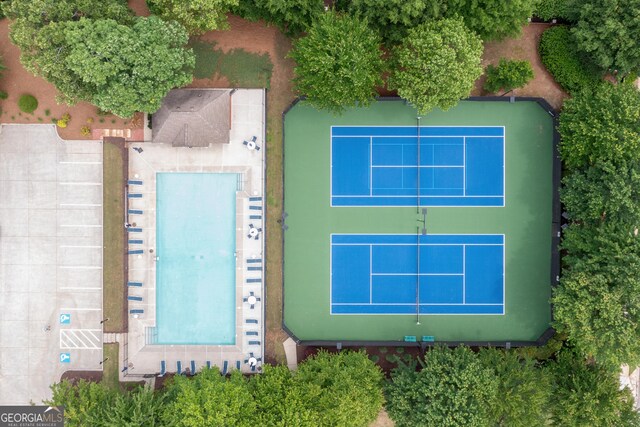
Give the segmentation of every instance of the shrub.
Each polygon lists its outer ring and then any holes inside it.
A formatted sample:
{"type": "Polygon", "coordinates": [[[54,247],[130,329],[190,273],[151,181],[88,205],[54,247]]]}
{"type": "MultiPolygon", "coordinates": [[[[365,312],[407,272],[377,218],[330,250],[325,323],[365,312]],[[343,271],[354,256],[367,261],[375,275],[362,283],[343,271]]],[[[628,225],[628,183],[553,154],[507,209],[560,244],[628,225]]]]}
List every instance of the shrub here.
{"type": "Polygon", "coordinates": [[[57,119],[56,125],[61,128],[66,128],[67,126],[67,122],[61,119],[59,119],[58,121],[57,119]]]}
{"type": "Polygon", "coordinates": [[[88,126],[84,126],[80,128],[81,135],[86,136],[92,135],[91,134],[91,128],[88,126]]]}
{"type": "Polygon", "coordinates": [[[578,53],[575,42],[568,27],[563,26],[556,26],[548,29],[542,35],[539,50],[542,62],[560,86],[569,93],[574,93],[584,88],[593,87],[597,86],[601,80],[599,75],[589,66],[583,61],[578,53]]]}
{"type": "Polygon", "coordinates": [[[532,67],[528,61],[509,60],[502,58],[499,62],[498,66],[489,65],[486,69],[487,79],[484,86],[485,90],[492,93],[498,92],[502,89],[506,92],[525,86],[534,76],[532,67]]]}
{"type": "Polygon", "coordinates": [[[5,91],[0,90],[0,99],[3,100],[7,99],[8,97],[8,93],[5,91]]]}
{"type": "Polygon", "coordinates": [[[51,112],[50,113],[50,109],[45,109],[44,112],[45,116],[50,116],[51,112]]]}
{"type": "Polygon", "coordinates": [[[19,99],[18,104],[19,108],[22,112],[31,114],[36,110],[38,106],[38,102],[36,98],[32,95],[28,94],[23,94],[19,99]]]}
{"type": "Polygon", "coordinates": [[[369,358],[372,362],[377,364],[379,361],[379,356],[377,355],[373,355],[369,356],[369,358]]]}
{"type": "Polygon", "coordinates": [[[549,21],[555,18],[573,22],[577,20],[576,11],[576,7],[573,0],[540,0],[535,8],[533,15],[545,21],[549,21]]]}

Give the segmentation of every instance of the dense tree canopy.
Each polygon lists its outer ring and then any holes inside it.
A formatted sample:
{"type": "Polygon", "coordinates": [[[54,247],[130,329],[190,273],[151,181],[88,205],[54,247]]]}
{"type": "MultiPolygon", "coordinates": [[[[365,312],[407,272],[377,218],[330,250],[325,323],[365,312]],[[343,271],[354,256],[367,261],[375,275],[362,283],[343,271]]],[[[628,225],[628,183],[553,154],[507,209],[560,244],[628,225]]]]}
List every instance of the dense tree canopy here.
{"type": "Polygon", "coordinates": [[[577,224],[573,224],[565,230],[562,248],[568,253],[563,259],[565,265],[559,286],[554,289],[552,300],[554,304],[554,324],[557,330],[567,333],[569,342],[582,354],[592,356],[599,362],[617,366],[623,363],[634,364],[640,362],[640,238],[636,234],[634,226],[612,223],[596,227],[577,224]]]}
{"type": "Polygon", "coordinates": [[[482,41],[474,33],[466,28],[460,19],[445,19],[424,24],[410,30],[402,45],[393,52],[395,67],[389,79],[389,87],[397,90],[399,95],[414,105],[420,113],[425,113],[437,107],[446,110],[457,104],[459,100],[469,95],[477,78],[483,73],[480,65],[483,48],[482,41]]]}
{"type": "Polygon", "coordinates": [[[528,61],[509,60],[502,58],[497,66],[488,65],[486,71],[487,78],[483,88],[489,92],[495,93],[501,90],[508,92],[514,89],[525,86],[534,76],[532,67],[528,61]]]}
{"type": "Polygon", "coordinates": [[[387,400],[387,410],[397,427],[430,426],[461,426],[468,427],[488,425],[491,419],[490,407],[499,390],[498,380],[490,368],[485,367],[468,347],[461,346],[454,349],[440,346],[432,349],[426,353],[423,368],[417,372],[411,366],[395,370],[386,390],[387,400]]]}
{"type": "Polygon", "coordinates": [[[297,91],[306,96],[309,103],[317,108],[339,113],[349,106],[370,104],[375,95],[376,87],[382,85],[382,72],[383,68],[382,53],[379,48],[380,38],[368,27],[366,22],[355,17],[333,13],[326,13],[321,16],[306,36],[297,41],[290,55],[296,62],[294,83],[297,91]]]}
{"type": "Polygon", "coordinates": [[[199,34],[209,31],[219,29],[224,29],[228,27],[226,15],[232,7],[238,5],[238,0],[147,0],[151,11],[166,20],[175,20],[184,26],[190,34],[199,34]]]}
{"type": "Polygon", "coordinates": [[[308,30],[312,24],[324,11],[324,4],[323,0],[239,0],[239,5],[233,10],[239,15],[250,20],[257,20],[261,19],[274,24],[280,28],[286,34],[293,36],[298,35],[308,30]]]}
{"type": "Polygon", "coordinates": [[[614,85],[610,84],[602,84],[592,91],[586,90],[567,100],[564,104],[562,113],[560,117],[559,130],[562,136],[560,148],[560,154],[567,167],[573,168],[594,164],[598,161],[615,161],[622,160],[635,161],[640,160],[640,92],[631,85],[627,84],[614,85]]]}
{"type": "Polygon", "coordinates": [[[638,69],[640,65],[640,50],[638,44],[640,37],[640,0],[587,0],[576,2],[580,10],[577,24],[573,27],[572,31],[576,39],[578,48],[585,53],[604,71],[617,72],[621,76],[638,69]]]}
{"type": "Polygon", "coordinates": [[[519,35],[522,27],[532,15],[535,6],[538,1],[532,0],[512,0],[508,1],[500,0],[447,0],[447,16],[462,16],[467,27],[477,33],[485,40],[498,40],[508,37],[513,37],[519,35]]]}
{"type": "Polygon", "coordinates": [[[640,425],[639,413],[634,409],[633,398],[628,388],[620,390],[619,375],[619,367],[605,367],[601,365],[587,362],[584,358],[570,350],[563,350],[556,356],[556,362],[551,362],[548,368],[554,381],[551,403],[551,409],[553,425],[564,426],[620,427],[618,426],[632,427],[640,425]]]}

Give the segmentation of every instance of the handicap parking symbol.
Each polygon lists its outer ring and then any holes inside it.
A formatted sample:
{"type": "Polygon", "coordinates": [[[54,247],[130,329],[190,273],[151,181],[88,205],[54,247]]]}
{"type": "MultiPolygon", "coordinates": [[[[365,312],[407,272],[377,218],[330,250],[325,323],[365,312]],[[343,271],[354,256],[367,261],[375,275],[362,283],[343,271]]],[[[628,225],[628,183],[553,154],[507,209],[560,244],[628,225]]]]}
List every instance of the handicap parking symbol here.
{"type": "Polygon", "coordinates": [[[60,353],[60,362],[63,363],[70,363],[70,353],[60,353]]]}
{"type": "Polygon", "coordinates": [[[70,314],[64,313],[62,314],[60,314],[60,324],[70,324],[71,316],[70,314]]]}

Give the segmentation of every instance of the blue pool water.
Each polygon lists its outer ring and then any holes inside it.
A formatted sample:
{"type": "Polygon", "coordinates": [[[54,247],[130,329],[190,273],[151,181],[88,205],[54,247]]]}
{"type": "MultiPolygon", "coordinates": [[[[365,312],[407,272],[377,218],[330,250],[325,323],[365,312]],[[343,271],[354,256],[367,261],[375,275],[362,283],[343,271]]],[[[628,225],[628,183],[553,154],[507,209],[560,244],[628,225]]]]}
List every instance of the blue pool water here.
{"type": "Polygon", "coordinates": [[[237,175],[218,173],[157,173],[157,226],[156,299],[156,311],[157,321],[155,343],[162,344],[235,344],[235,228],[237,175]]]}

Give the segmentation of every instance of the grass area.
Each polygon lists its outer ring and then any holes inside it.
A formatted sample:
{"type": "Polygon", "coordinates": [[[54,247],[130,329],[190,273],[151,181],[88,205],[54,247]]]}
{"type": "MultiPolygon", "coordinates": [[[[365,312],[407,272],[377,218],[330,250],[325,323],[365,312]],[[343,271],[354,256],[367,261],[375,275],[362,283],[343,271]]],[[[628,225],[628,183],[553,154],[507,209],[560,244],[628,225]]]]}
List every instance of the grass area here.
{"type": "Polygon", "coordinates": [[[197,39],[191,42],[196,58],[194,77],[199,79],[204,78],[212,78],[217,75],[225,77],[232,86],[247,88],[269,88],[273,65],[267,53],[259,54],[248,52],[243,49],[233,49],[226,53],[219,49],[215,49],[215,42],[205,42],[197,39]]]}
{"type": "Polygon", "coordinates": [[[123,227],[124,195],[123,191],[124,185],[124,159],[121,147],[106,141],[103,148],[103,211],[104,233],[103,274],[103,309],[105,318],[111,319],[105,325],[105,332],[119,332],[124,330],[124,296],[123,287],[125,282],[124,263],[124,238],[123,227]]]}
{"type": "Polygon", "coordinates": [[[118,389],[120,385],[119,382],[119,343],[111,343],[109,344],[104,344],[103,351],[103,359],[109,359],[103,363],[103,377],[102,382],[111,389],[118,389]]]}

